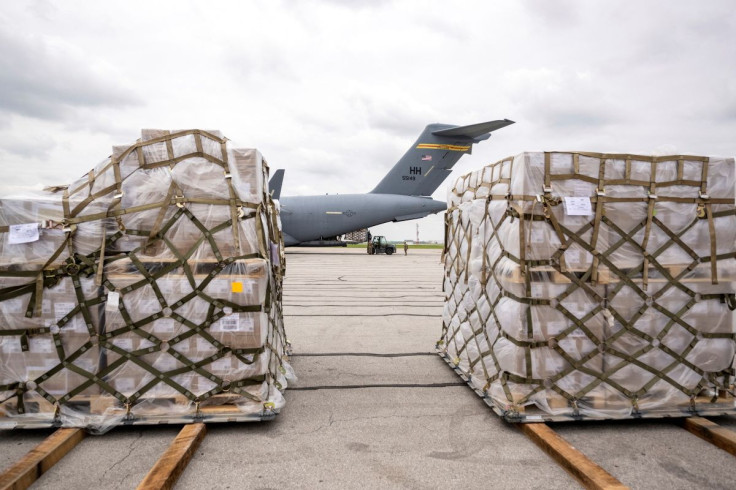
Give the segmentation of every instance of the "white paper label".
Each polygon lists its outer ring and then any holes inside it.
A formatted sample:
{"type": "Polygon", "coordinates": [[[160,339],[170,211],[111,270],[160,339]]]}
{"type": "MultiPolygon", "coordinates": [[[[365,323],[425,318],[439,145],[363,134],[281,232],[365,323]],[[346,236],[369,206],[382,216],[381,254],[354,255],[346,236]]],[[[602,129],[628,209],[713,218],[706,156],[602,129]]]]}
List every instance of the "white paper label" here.
{"type": "Polygon", "coordinates": [[[43,358],[30,360],[26,361],[27,371],[36,371],[44,373],[56,367],[59,363],[59,359],[49,356],[44,356],[43,358]]]}
{"type": "Polygon", "coordinates": [[[4,354],[17,353],[21,353],[22,351],[20,339],[16,337],[5,337],[5,341],[0,341],[0,352],[4,354]]]}
{"type": "Polygon", "coordinates": [[[16,298],[8,300],[2,302],[2,311],[6,313],[19,313],[24,311],[23,304],[21,299],[16,298]]]}
{"type": "Polygon", "coordinates": [[[54,306],[55,319],[57,323],[71,312],[76,307],[76,303],[62,302],[56,302],[54,306]]]}
{"type": "Polygon", "coordinates": [[[162,372],[167,372],[176,369],[177,365],[176,359],[170,356],[166,355],[167,356],[160,356],[154,364],[155,368],[162,372]]]}
{"type": "Polygon", "coordinates": [[[8,244],[18,244],[34,242],[39,240],[39,227],[37,223],[27,223],[29,224],[12,225],[10,226],[8,244]]]}
{"type": "Polygon", "coordinates": [[[173,333],[175,329],[175,320],[167,318],[165,319],[161,319],[154,322],[154,327],[153,329],[155,333],[173,333]]]}
{"type": "Polygon", "coordinates": [[[130,377],[116,377],[113,381],[113,385],[117,390],[124,393],[130,393],[134,391],[136,386],[134,378],[130,377]]]}
{"type": "Polygon", "coordinates": [[[116,311],[119,309],[120,297],[120,293],[115,291],[110,291],[107,295],[107,301],[105,310],[110,311],[116,311]]]}
{"type": "Polygon", "coordinates": [[[225,357],[211,363],[210,366],[210,370],[214,372],[226,372],[231,370],[232,363],[232,359],[229,357],[225,357]]]}
{"type": "Polygon", "coordinates": [[[572,340],[575,339],[586,339],[588,338],[584,331],[580,329],[576,329],[568,334],[567,337],[568,338],[572,340]]]}
{"type": "Polygon", "coordinates": [[[127,338],[118,338],[113,340],[113,344],[119,348],[128,351],[132,351],[133,349],[133,339],[127,338]]]}
{"type": "Polygon", "coordinates": [[[278,244],[271,242],[270,246],[271,256],[271,261],[273,266],[278,267],[280,266],[280,263],[279,248],[278,244]]]}
{"type": "Polygon", "coordinates": [[[84,322],[83,318],[79,317],[74,317],[64,326],[64,330],[69,332],[73,331],[79,333],[89,333],[84,322]]]}
{"type": "Polygon", "coordinates": [[[168,296],[169,295],[173,294],[174,290],[174,284],[173,280],[159,280],[157,283],[159,289],[163,294],[168,296]]]}
{"type": "Polygon", "coordinates": [[[219,321],[219,326],[218,331],[227,332],[240,331],[240,317],[237,313],[233,315],[230,315],[223,318],[219,321]]]}
{"type": "Polygon", "coordinates": [[[156,300],[143,300],[139,302],[139,309],[141,313],[147,314],[151,314],[156,313],[161,310],[160,303],[156,300]]]}
{"type": "Polygon", "coordinates": [[[248,333],[253,333],[254,331],[254,322],[255,324],[253,317],[246,317],[242,319],[242,323],[240,331],[248,333]]]}
{"type": "Polygon", "coordinates": [[[208,340],[204,338],[198,337],[196,340],[196,348],[199,354],[200,353],[215,350],[215,348],[208,340]]]}
{"type": "Polygon", "coordinates": [[[37,353],[51,353],[55,352],[55,346],[53,340],[49,338],[31,338],[29,341],[29,348],[30,352],[37,353]]]}
{"type": "Polygon", "coordinates": [[[229,280],[217,279],[213,279],[210,283],[207,288],[209,292],[214,293],[221,294],[225,294],[229,293],[231,288],[229,280]]]}
{"type": "Polygon", "coordinates": [[[588,216],[593,214],[591,202],[589,197],[572,197],[566,196],[564,199],[564,205],[566,214],[572,216],[588,216]]]}

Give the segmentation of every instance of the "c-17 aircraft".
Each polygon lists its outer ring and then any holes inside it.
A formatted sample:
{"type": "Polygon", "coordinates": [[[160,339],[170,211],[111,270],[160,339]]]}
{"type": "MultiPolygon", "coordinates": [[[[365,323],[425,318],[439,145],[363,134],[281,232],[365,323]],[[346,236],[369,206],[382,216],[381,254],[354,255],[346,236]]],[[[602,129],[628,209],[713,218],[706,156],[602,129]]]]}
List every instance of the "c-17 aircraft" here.
{"type": "Polygon", "coordinates": [[[337,239],[344,234],[389,222],[397,222],[421,218],[446,210],[446,202],[433,200],[430,196],[446,179],[461,156],[472,151],[472,145],[490,138],[492,132],[514,123],[507,119],[503,119],[465,126],[457,126],[445,124],[431,124],[427,126],[414,144],[370,193],[280,197],[284,169],[276,170],[269,184],[272,197],[280,201],[284,241],[286,246],[305,245],[338,246],[344,244],[337,239]]]}

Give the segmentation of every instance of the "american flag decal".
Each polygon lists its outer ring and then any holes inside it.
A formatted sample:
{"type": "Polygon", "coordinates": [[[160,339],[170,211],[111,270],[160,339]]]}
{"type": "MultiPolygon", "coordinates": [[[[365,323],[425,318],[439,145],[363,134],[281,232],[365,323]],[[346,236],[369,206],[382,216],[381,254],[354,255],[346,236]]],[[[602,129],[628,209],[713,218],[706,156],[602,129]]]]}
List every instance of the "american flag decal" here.
{"type": "Polygon", "coordinates": [[[421,160],[424,161],[430,161],[432,160],[432,156],[430,155],[422,155],[421,160]]]}

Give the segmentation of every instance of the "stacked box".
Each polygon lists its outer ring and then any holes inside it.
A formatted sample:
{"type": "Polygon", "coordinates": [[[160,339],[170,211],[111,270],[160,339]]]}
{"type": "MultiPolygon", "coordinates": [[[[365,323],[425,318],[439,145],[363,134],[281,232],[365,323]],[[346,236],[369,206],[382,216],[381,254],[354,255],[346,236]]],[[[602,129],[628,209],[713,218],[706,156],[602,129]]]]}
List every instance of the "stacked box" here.
{"type": "Polygon", "coordinates": [[[196,130],[173,131],[145,130],[137,144],[113,148],[113,155],[73,185],[50,188],[34,195],[0,200],[0,351],[0,419],[22,426],[60,425],[84,426],[101,432],[121,423],[159,423],[163,420],[252,420],[272,417],[284,404],[282,393],[290,375],[281,309],[281,284],[285,268],[278,205],[267,193],[268,165],[257,150],[233,148],[219,132],[196,130]],[[216,416],[201,407],[217,408],[216,416]]]}
{"type": "Polygon", "coordinates": [[[449,194],[446,225],[443,333],[439,346],[441,354],[507,419],[521,421],[726,413],[735,411],[733,393],[736,341],[733,310],[736,306],[736,208],[734,204],[735,171],[733,159],[686,156],[653,157],[588,153],[550,152],[520,154],[461,177],[449,194]]]}

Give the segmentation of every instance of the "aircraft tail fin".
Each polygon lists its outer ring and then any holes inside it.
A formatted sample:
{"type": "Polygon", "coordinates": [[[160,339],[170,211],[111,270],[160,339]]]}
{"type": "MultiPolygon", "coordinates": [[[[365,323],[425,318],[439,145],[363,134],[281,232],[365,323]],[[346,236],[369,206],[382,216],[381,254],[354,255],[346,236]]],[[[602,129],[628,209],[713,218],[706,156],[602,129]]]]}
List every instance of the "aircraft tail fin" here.
{"type": "Polygon", "coordinates": [[[472,151],[472,145],[490,138],[492,132],[514,123],[508,119],[504,119],[464,126],[458,126],[443,124],[432,124],[427,126],[414,144],[371,192],[375,194],[392,194],[416,196],[430,196],[446,179],[461,156],[472,151]]]}
{"type": "Polygon", "coordinates": [[[285,171],[284,169],[277,169],[273,174],[269,182],[269,191],[273,200],[279,200],[281,192],[285,171]]]}

